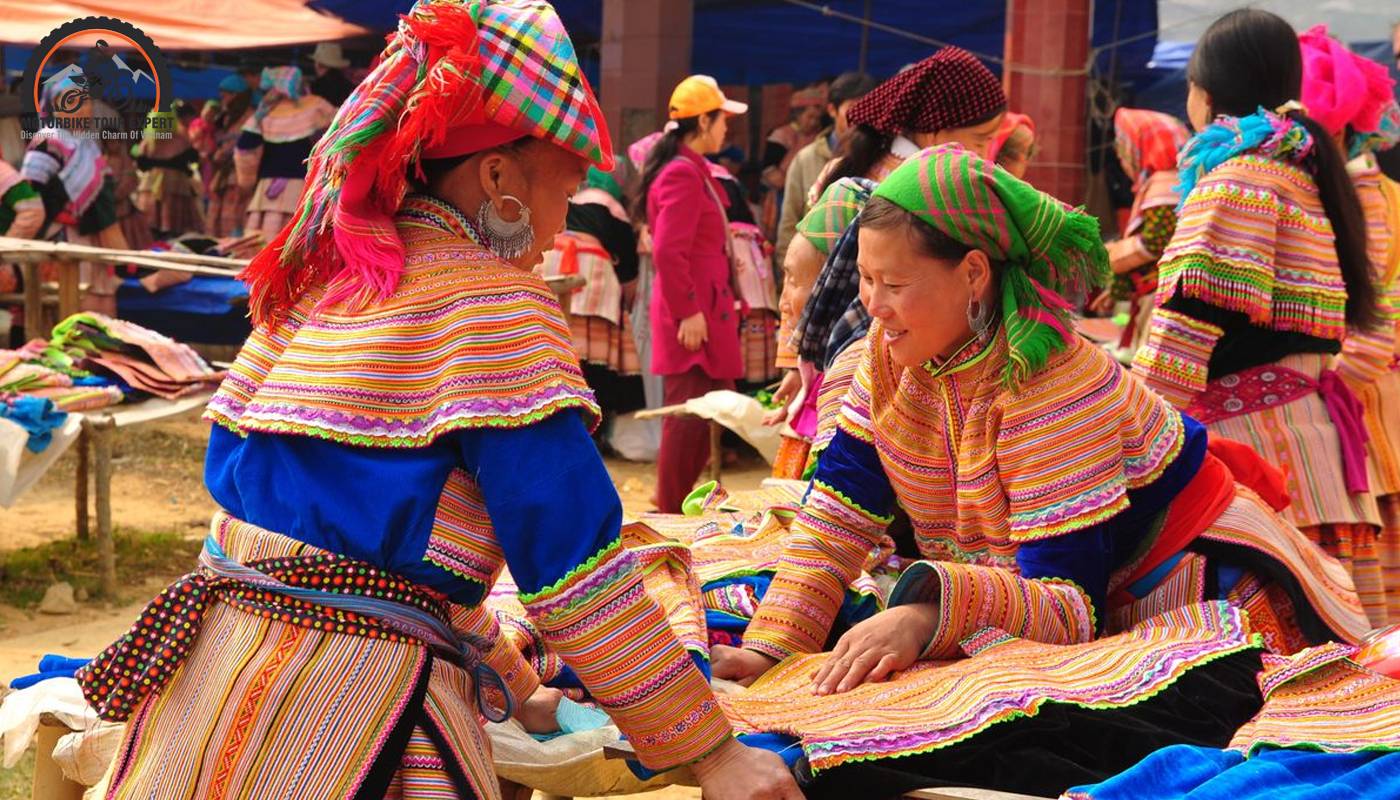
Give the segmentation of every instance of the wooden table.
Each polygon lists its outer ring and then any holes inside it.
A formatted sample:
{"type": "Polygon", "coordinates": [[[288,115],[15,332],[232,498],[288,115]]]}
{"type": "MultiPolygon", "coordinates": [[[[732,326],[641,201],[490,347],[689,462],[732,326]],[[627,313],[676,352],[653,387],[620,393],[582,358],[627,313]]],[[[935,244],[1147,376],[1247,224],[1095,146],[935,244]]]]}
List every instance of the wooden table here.
{"type": "MultiPolygon", "coordinates": [[[[723,464],[723,453],[722,442],[724,427],[721,423],[713,419],[707,419],[709,427],[709,446],[710,454],[708,470],[709,480],[720,481],[723,464]]],[[[688,410],[684,404],[673,405],[637,411],[634,415],[636,419],[643,420],[679,416],[699,416],[688,410]]]]}
{"type": "Polygon", "coordinates": [[[30,339],[48,338],[49,332],[41,325],[46,298],[39,277],[40,264],[57,261],[58,269],[57,303],[59,321],[80,311],[82,290],[79,273],[82,262],[141,266],[201,275],[229,277],[248,265],[248,260],[185,253],[127,250],[41,240],[20,239],[0,236],[0,263],[19,263],[24,281],[25,336],[30,339]]]}
{"type": "Polygon", "coordinates": [[[75,482],[76,531],[79,539],[86,539],[90,536],[89,479],[90,474],[95,507],[101,586],[104,596],[113,598],[116,588],[115,549],[112,533],[111,487],[113,440],[116,429],[165,419],[205,407],[213,394],[212,390],[173,401],[155,398],[140,402],[81,413],[83,430],[76,443],[78,459],[75,482]]]}

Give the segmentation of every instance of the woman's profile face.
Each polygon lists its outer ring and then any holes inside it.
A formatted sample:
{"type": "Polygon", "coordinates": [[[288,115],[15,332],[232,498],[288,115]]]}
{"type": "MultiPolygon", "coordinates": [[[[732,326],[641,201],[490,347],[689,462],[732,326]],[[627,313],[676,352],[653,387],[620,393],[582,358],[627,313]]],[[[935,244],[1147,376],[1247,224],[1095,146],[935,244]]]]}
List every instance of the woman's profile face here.
{"type": "Polygon", "coordinates": [[[877,344],[887,347],[895,363],[906,368],[915,368],[932,359],[947,356],[972,337],[967,312],[974,282],[970,279],[970,255],[957,262],[929,257],[918,250],[907,227],[901,225],[885,229],[861,228],[859,232],[859,267],[861,290],[868,312],[883,323],[883,341],[877,344]]]}
{"type": "Polygon", "coordinates": [[[953,143],[959,144],[965,149],[985,158],[1001,124],[1004,112],[985,122],[976,125],[959,128],[951,128],[933,133],[928,143],[916,142],[922,146],[930,146],[953,143]]]}
{"type": "MultiPolygon", "coordinates": [[[[513,196],[529,209],[534,238],[529,250],[511,262],[521,269],[531,269],[553,245],[555,235],[563,230],[571,197],[586,177],[588,163],[584,158],[551,143],[535,140],[519,148],[502,153],[494,177],[499,194],[513,196]]],[[[511,200],[497,204],[498,213],[507,221],[519,220],[520,209],[511,200]]],[[[488,169],[483,181],[493,180],[488,169]]]]}

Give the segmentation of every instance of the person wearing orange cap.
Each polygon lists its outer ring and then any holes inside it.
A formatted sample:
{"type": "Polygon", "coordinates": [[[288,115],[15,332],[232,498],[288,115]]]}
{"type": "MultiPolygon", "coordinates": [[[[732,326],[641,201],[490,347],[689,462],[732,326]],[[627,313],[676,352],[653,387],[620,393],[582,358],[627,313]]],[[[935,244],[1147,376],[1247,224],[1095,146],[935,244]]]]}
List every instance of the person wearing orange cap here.
{"type": "Polygon", "coordinates": [[[502,720],[512,710],[530,730],[554,729],[558,692],[538,690],[539,679],[481,602],[508,564],[531,622],[633,744],[643,766],[656,771],[689,764],[709,798],[799,798],[781,758],[740,745],[706,681],[707,661],[680,644],[620,535],[621,503],[589,434],[601,415],[581,373],[556,296],[531,269],[564,225],[570,195],[591,163],[608,170],[614,161],[605,123],[558,16],[540,0],[421,0],[401,20],[377,66],[352,94],[311,154],[307,182],[293,219],[244,272],[256,329],[207,410],[212,424],[205,483],[219,506],[196,570],[159,595],[132,628],[77,675],[86,699],[105,720],[129,720],[107,797],[500,798],[481,719],[502,720]]]}
{"type": "MultiPolygon", "coordinates": [[[[720,150],[726,137],[728,116],[747,112],[746,104],[729,100],[710,76],[696,75],[684,79],[675,89],[669,102],[670,123],[646,156],[634,215],[650,227],[655,278],[650,313],[652,335],[651,372],[662,377],[664,404],[676,405],[714,390],[731,388],[744,373],[739,334],[740,318],[731,279],[732,271],[725,195],[712,176],[704,156],[720,150]]],[[[657,505],[663,513],[677,513],[708,460],[708,428],[702,420],[671,416],[663,422],[658,461],[657,505]]]]}

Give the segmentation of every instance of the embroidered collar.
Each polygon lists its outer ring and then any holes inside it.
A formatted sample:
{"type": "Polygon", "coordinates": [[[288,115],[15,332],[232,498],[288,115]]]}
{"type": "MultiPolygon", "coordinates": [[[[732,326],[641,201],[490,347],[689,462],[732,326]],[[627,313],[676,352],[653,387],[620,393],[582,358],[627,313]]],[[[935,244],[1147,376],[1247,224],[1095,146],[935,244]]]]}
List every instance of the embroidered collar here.
{"type": "Polygon", "coordinates": [[[397,216],[402,220],[408,220],[421,225],[437,229],[457,237],[467,239],[478,245],[482,245],[482,238],[478,233],[473,222],[453,204],[440,198],[425,194],[414,193],[406,196],[397,216]]]}

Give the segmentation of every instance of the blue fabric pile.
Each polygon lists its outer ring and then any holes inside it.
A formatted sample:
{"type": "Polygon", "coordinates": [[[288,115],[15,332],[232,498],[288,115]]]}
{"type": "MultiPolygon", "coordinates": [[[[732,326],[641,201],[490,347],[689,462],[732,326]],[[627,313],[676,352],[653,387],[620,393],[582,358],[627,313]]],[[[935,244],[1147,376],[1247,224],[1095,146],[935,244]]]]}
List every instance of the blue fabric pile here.
{"type": "Polygon", "coordinates": [[[42,452],[51,444],[53,430],[63,425],[67,417],[67,412],[58,411],[51,400],[44,398],[21,396],[0,399],[0,417],[13,421],[28,432],[27,449],[34,453],[42,452]]]}

